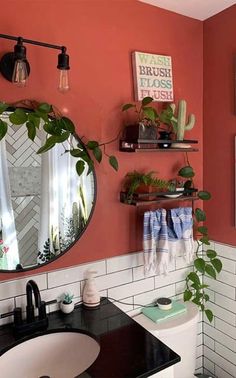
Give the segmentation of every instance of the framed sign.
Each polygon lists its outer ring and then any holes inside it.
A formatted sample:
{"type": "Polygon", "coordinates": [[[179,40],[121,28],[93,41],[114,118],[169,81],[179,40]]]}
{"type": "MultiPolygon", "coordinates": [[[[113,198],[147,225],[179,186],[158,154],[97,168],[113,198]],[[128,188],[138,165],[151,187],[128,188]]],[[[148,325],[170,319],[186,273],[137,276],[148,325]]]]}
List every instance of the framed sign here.
{"type": "Polygon", "coordinates": [[[163,102],[173,102],[174,99],[173,94],[172,64],[172,61],[170,56],[159,55],[148,53],[136,51],[132,53],[132,59],[134,82],[135,101],[141,100],[145,97],[152,97],[154,101],[163,102]]]}

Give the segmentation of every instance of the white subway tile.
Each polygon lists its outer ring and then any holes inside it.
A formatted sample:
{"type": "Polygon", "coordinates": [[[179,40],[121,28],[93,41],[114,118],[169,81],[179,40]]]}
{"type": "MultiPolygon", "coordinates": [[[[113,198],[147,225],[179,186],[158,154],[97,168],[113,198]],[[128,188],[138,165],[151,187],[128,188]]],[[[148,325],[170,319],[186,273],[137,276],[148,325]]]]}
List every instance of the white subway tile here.
{"type": "Polygon", "coordinates": [[[124,298],[128,296],[132,296],[140,293],[149,291],[154,289],[154,278],[149,278],[147,279],[138,281],[130,283],[114,288],[108,289],[108,297],[113,297],[111,298],[119,299],[124,298]]]}
{"type": "Polygon", "coordinates": [[[187,275],[191,270],[191,268],[185,268],[183,269],[182,269],[171,272],[167,275],[155,276],[155,288],[157,288],[175,283],[185,280],[185,279],[187,275]]]}
{"type": "Polygon", "coordinates": [[[220,281],[226,284],[233,286],[235,289],[236,285],[236,279],[235,274],[230,273],[223,270],[218,274],[217,279],[217,281],[220,281]]]}
{"type": "Polygon", "coordinates": [[[72,268],[68,268],[66,269],[53,271],[48,273],[48,287],[51,288],[80,281],[84,279],[85,278],[85,274],[87,270],[92,270],[97,271],[96,277],[97,276],[98,276],[106,274],[106,269],[105,260],[100,260],[102,261],[96,261],[91,263],[85,264],[80,265],[72,268]]]}
{"type": "Polygon", "coordinates": [[[176,257],[176,269],[180,269],[188,267],[192,265],[192,264],[187,263],[186,258],[182,257],[184,256],[178,256],[180,257],[176,257]]]}
{"type": "Polygon", "coordinates": [[[222,243],[215,242],[215,249],[218,255],[226,258],[231,259],[236,261],[236,247],[231,246],[224,244],[220,244],[222,243]]]}
{"type": "Polygon", "coordinates": [[[215,303],[220,306],[236,314],[236,301],[228,298],[220,294],[215,293],[215,303]]]}
{"type": "Polygon", "coordinates": [[[225,322],[220,319],[216,318],[215,321],[215,327],[219,330],[233,338],[236,339],[236,328],[233,326],[232,326],[225,322]]]}
{"type": "MultiPolygon", "coordinates": [[[[12,297],[11,299],[1,300],[0,303],[0,314],[2,314],[13,311],[14,307],[15,307],[14,303],[14,299],[12,297]]],[[[7,318],[0,319],[0,326],[4,324],[10,323],[13,322],[13,317],[11,316],[9,317],[5,317],[7,318]]]]}
{"type": "Polygon", "coordinates": [[[30,280],[28,279],[33,279],[37,284],[40,290],[46,289],[47,287],[46,274],[42,274],[40,275],[36,275],[31,277],[27,277],[19,279],[0,283],[0,300],[10,298],[21,295],[26,293],[26,283],[30,280]]]}
{"type": "Polygon", "coordinates": [[[207,358],[205,357],[203,357],[203,364],[204,368],[208,370],[208,372],[211,372],[209,373],[214,374],[214,370],[215,364],[207,358]]]}
{"type": "Polygon", "coordinates": [[[217,342],[215,344],[215,349],[216,353],[217,353],[227,360],[231,362],[235,363],[236,357],[236,353],[228,348],[217,342]]]}
{"type": "Polygon", "coordinates": [[[211,302],[208,302],[207,307],[212,310],[215,316],[221,319],[230,324],[235,326],[236,324],[236,315],[231,312],[228,311],[221,307],[216,305],[211,302]]]}
{"type": "MultiPolygon", "coordinates": [[[[204,334],[208,335],[209,336],[214,340],[226,346],[235,352],[236,350],[236,344],[235,340],[223,333],[215,328],[208,325],[209,324],[204,324],[204,334]]],[[[216,342],[215,345],[216,347],[216,342]]],[[[216,351],[216,348],[215,349],[216,351]]]]}
{"type": "Polygon", "coordinates": [[[232,375],[227,373],[227,372],[220,367],[216,365],[215,366],[215,373],[216,377],[223,378],[234,378],[236,377],[232,375]]]}
{"type": "MultiPolygon", "coordinates": [[[[55,300],[55,299],[59,302],[63,293],[67,293],[74,294],[74,298],[77,300],[76,298],[80,297],[80,284],[78,283],[73,283],[67,285],[61,286],[51,289],[44,290],[40,291],[41,297],[42,300],[48,302],[46,301],[55,300]]],[[[25,296],[20,296],[16,298],[16,305],[19,307],[25,308],[26,306],[26,296],[24,295],[25,296]]]]}
{"type": "Polygon", "coordinates": [[[126,283],[132,282],[132,269],[127,269],[125,270],[109,274],[102,276],[96,278],[96,284],[99,290],[102,290],[114,287],[119,286],[126,283]]]}
{"type": "Polygon", "coordinates": [[[200,357],[196,358],[196,364],[195,366],[196,370],[199,370],[198,373],[201,373],[202,366],[203,364],[203,360],[202,356],[198,356],[200,357]]]}
{"type": "Polygon", "coordinates": [[[231,363],[228,361],[223,357],[213,351],[206,346],[204,346],[204,357],[206,357],[211,361],[219,366],[221,366],[226,372],[230,374],[234,377],[236,377],[236,366],[231,363]]]}
{"type": "Polygon", "coordinates": [[[198,347],[197,345],[196,352],[196,358],[197,358],[203,355],[203,345],[199,345],[198,347]]]}
{"type": "Polygon", "coordinates": [[[146,278],[144,272],[144,267],[142,264],[141,266],[135,267],[133,269],[133,280],[136,281],[150,277],[154,277],[156,275],[153,273],[148,276],[146,278]]]}
{"type": "Polygon", "coordinates": [[[204,279],[204,283],[210,286],[209,287],[209,288],[217,293],[223,294],[224,295],[230,298],[235,299],[235,288],[224,283],[207,277],[205,275],[204,279]]]}
{"type": "Polygon", "coordinates": [[[157,300],[158,298],[163,297],[171,297],[175,295],[175,289],[174,285],[171,285],[164,287],[151,291],[145,292],[147,293],[138,294],[134,296],[134,304],[138,304],[145,305],[150,304],[157,300]]]}
{"type": "Polygon", "coordinates": [[[215,348],[215,340],[207,335],[208,334],[204,334],[203,336],[204,344],[205,345],[209,347],[210,349],[214,350],[215,348]]]}
{"type": "Polygon", "coordinates": [[[202,334],[203,330],[203,323],[204,322],[200,321],[198,323],[198,331],[197,329],[198,334],[202,334]]]}
{"type": "Polygon", "coordinates": [[[111,258],[110,258],[106,260],[107,266],[107,273],[111,273],[113,272],[131,268],[132,267],[143,265],[143,255],[142,251],[137,253],[131,253],[124,255],[111,258]]]}
{"type": "Polygon", "coordinates": [[[224,270],[222,271],[227,271],[231,273],[236,274],[236,261],[231,260],[227,258],[221,257],[220,258],[220,259],[223,265],[222,269],[224,270]]]}

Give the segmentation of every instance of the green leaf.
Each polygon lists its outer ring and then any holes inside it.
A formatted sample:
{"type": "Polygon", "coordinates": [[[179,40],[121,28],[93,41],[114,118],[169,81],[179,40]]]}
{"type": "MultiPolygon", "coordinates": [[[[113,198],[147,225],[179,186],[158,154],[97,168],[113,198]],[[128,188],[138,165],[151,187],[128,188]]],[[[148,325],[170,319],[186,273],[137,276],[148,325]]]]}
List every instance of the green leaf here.
{"type": "Polygon", "coordinates": [[[47,122],[43,125],[43,129],[49,134],[51,135],[55,135],[60,136],[62,132],[62,131],[59,126],[58,128],[58,122],[57,124],[56,120],[52,120],[54,121],[47,122]]]}
{"type": "Polygon", "coordinates": [[[126,103],[128,104],[124,104],[122,108],[122,111],[125,111],[131,108],[134,108],[136,106],[130,103],[126,103]]]}
{"type": "Polygon", "coordinates": [[[0,140],[2,140],[6,134],[8,129],[8,124],[0,119],[0,140]]]}
{"type": "Polygon", "coordinates": [[[157,113],[155,109],[151,107],[144,107],[143,109],[143,113],[145,117],[153,121],[155,121],[155,120],[157,117],[157,113]]]}
{"type": "Polygon", "coordinates": [[[185,290],[184,295],[184,301],[189,301],[192,297],[192,292],[189,290],[185,290]]]}
{"type": "Polygon", "coordinates": [[[36,128],[34,124],[30,121],[26,123],[26,126],[28,131],[28,135],[29,139],[32,139],[30,140],[34,141],[36,134],[36,128]]]}
{"type": "Polygon", "coordinates": [[[204,294],[204,301],[209,301],[210,298],[208,294],[204,294]]]}
{"type": "Polygon", "coordinates": [[[40,111],[38,112],[46,113],[50,113],[52,110],[52,106],[47,103],[43,103],[39,104],[39,105],[37,109],[40,111]]]}
{"type": "Polygon", "coordinates": [[[205,260],[201,258],[197,258],[196,260],[195,258],[194,265],[195,267],[200,273],[204,273],[205,271],[205,264],[206,266],[205,260]]]}
{"type": "Polygon", "coordinates": [[[208,231],[207,227],[203,226],[201,226],[197,228],[197,231],[202,234],[205,235],[209,234],[208,233],[208,231]]]}
{"type": "Polygon", "coordinates": [[[208,236],[204,235],[201,239],[200,237],[200,240],[203,244],[210,245],[209,239],[208,236]]]}
{"type": "Polygon", "coordinates": [[[0,102],[0,114],[2,114],[9,106],[9,105],[3,102],[0,102]]]}
{"type": "Polygon", "coordinates": [[[216,258],[215,259],[211,259],[210,262],[213,266],[217,272],[218,273],[220,273],[222,269],[222,264],[221,260],[220,260],[216,258]]]}
{"type": "Polygon", "coordinates": [[[88,168],[87,177],[94,169],[94,163],[90,158],[90,161],[88,163],[88,168]]]}
{"type": "Polygon", "coordinates": [[[206,251],[206,254],[208,258],[212,259],[216,257],[217,255],[217,254],[214,250],[210,250],[210,249],[206,251]]]}
{"type": "Polygon", "coordinates": [[[198,285],[202,284],[200,282],[200,280],[198,274],[195,272],[190,272],[187,277],[194,283],[198,285]]]}
{"type": "Polygon", "coordinates": [[[202,304],[200,305],[201,311],[204,311],[205,310],[205,306],[202,304]]]}
{"type": "Polygon", "coordinates": [[[71,132],[69,133],[74,133],[75,131],[75,127],[73,123],[70,119],[66,117],[62,117],[60,121],[62,122],[63,126],[62,128],[65,130],[71,132]]]}
{"type": "Polygon", "coordinates": [[[201,303],[199,299],[198,298],[194,298],[193,300],[192,298],[192,302],[199,306],[201,303]]]}
{"type": "Polygon", "coordinates": [[[109,157],[109,161],[110,165],[114,168],[114,170],[118,171],[118,162],[115,156],[111,156],[109,157]]]}
{"type": "Polygon", "coordinates": [[[85,166],[85,162],[83,160],[79,160],[76,164],[76,170],[79,176],[82,176],[80,175],[84,172],[85,166]]]}
{"type": "Polygon", "coordinates": [[[201,222],[206,220],[206,216],[205,212],[201,209],[200,208],[196,208],[195,213],[196,218],[198,222],[201,222]]]}
{"type": "Polygon", "coordinates": [[[206,315],[208,320],[210,321],[208,322],[212,322],[213,318],[213,314],[211,310],[207,309],[206,308],[205,313],[206,315]]]}
{"type": "Polygon", "coordinates": [[[45,143],[44,146],[41,147],[37,152],[37,154],[40,154],[45,152],[49,150],[54,147],[56,143],[54,138],[56,137],[52,136],[48,138],[45,143]]]}
{"type": "Polygon", "coordinates": [[[215,279],[216,279],[216,272],[214,268],[209,264],[206,264],[205,268],[205,272],[211,277],[215,279]]]}
{"type": "Polygon", "coordinates": [[[102,159],[102,150],[98,147],[97,147],[92,150],[94,155],[95,159],[100,163],[102,159]]]}
{"type": "Polygon", "coordinates": [[[36,109],[34,113],[41,119],[43,119],[44,122],[49,122],[48,114],[44,112],[40,112],[40,111],[36,109]]]}
{"type": "Polygon", "coordinates": [[[65,141],[69,138],[70,134],[70,133],[71,132],[67,131],[65,132],[60,135],[53,136],[52,138],[54,138],[56,144],[57,143],[61,143],[65,141]]]}
{"type": "Polygon", "coordinates": [[[191,178],[195,176],[195,174],[192,167],[190,166],[186,166],[182,168],[181,168],[178,173],[179,176],[186,178],[191,178]]]}
{"type": "Polygon", "coordinates": [[[29,113],[28,116],[28,121],[32,123],[33,123],[36,128],[39,128],[40,122],[40,118],[34,113],[29,113]]]}
{"type": "Polygon", "coordinates": [[[151,97],[144,97],[142,100],[142,106],[145,106],[149,104],[153,101],[153,98],[151,97]]]}
{"type": "Polygon", "coordinates": [[[17,125],[21,125],[25,123],[27,121],[28,117],[26,113],[23,109],[17,108],[14,112],[9,115],[9,119],[11,123],[17,125]]]}
{"type": "Polygon", "coordinates": [[[93,150],[95,148],[99,147],[99,143],[96,141],[89,141],[86,145],[87,148],[91,150],[93,150]]]}
{"type": "Polygon", "coordinates": [[[199,286],[199,290],[200,289],[208,288],[210,286],[206,284],[202,284],[199,286]]]}
{"type": "Polygon", "coordinates": [[[211,194],[207,191],[199,191],[197,195],[198,195],[198,197],[202,200],[207,200],[211,199],[211,194]]]}

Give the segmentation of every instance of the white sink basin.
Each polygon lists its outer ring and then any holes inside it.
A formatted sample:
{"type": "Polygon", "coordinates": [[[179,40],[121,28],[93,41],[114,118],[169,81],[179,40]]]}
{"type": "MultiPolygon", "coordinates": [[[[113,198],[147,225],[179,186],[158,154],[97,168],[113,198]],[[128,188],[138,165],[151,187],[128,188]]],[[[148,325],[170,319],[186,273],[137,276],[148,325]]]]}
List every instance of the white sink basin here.
{"type": "Polygon", "coordinates": [[[42,335],[32,338],[17,345],[10,349],[0,356],[0,378],[38,378],[42,377],[59,378],[74,378],[86,370],[96,359],[100,351],[100,347],[97,341],[93,338],[84,333],[63,331],[64,332],[55,332],[42,335]]]}

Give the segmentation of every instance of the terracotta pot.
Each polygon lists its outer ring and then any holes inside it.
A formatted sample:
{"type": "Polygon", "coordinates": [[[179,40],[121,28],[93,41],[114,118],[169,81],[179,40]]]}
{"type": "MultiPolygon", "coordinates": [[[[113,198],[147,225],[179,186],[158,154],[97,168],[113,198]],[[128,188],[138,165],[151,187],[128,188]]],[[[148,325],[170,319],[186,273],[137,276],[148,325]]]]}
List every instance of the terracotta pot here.
{"type": "MultiPolygon", "coordinates": [[[[138,188],[137,188],[135,192],[137,195],[140,194],[152,193],[156,192],[160,192],[161,190],[158,188],[151,185],[140,184],[138,188]]],[[[149,201],[154,200],[158,197],[154,195],[149,195],[151,196],[138,196],[139,198],[139,200],[145,201],[149,201]]]]}

